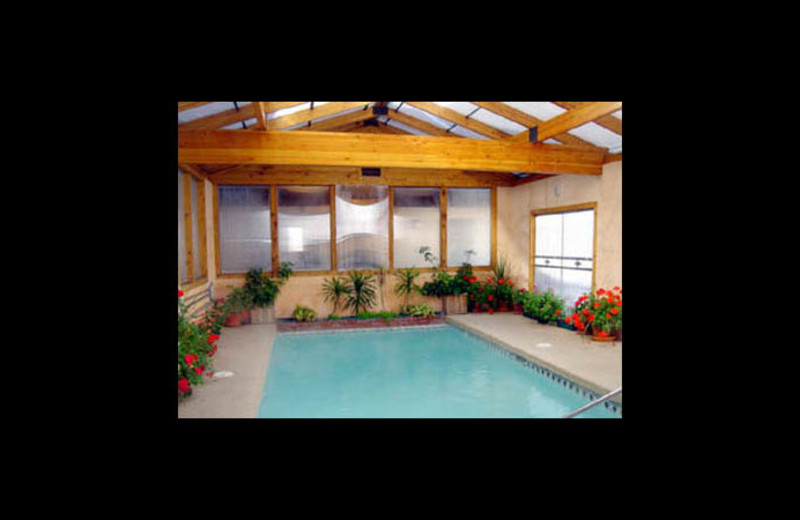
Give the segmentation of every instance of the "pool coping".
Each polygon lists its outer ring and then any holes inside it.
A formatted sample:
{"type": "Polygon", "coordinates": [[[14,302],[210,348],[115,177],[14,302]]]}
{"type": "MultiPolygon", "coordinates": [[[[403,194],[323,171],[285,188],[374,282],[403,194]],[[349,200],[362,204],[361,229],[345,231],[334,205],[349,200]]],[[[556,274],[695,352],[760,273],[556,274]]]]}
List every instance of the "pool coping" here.
{"type": "MultiPolygon", "coordinates": [[[[589,397],[593,400],[612,391],[575,374],[568,370],[541,359],[507,342],[473,326],[445,317],[446,323],[487,342],[491,346],[496,346],[505,351],[511,356],[538,372],[561,383],[565,387],[580,391],[584,396],[589,397]]],[[[615,411],[614,405],[622,412],[622,398],[620,394],[603,403],[606,408],[611,408],[615,411]]]]}

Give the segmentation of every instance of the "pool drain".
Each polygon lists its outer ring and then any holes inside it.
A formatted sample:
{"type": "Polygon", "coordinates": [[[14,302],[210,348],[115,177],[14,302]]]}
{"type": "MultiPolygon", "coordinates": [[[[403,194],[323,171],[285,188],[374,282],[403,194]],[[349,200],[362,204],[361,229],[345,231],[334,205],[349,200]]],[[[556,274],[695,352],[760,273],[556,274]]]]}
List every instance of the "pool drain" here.
{"type": "Polygon", "coordinates": [[[224,378],[231,377],[235,374],[234,373],[229,371],[220,371],[214,373],[213,378],[224,378]]]}

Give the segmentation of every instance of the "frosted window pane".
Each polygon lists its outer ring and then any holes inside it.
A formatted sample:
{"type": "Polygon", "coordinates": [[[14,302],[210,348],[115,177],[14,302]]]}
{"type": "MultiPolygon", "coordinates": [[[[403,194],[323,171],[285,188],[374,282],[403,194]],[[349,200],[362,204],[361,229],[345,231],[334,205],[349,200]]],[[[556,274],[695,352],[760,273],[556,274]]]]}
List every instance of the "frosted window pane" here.
{"type": "Polygon", "coordinates": [[[563,218],[561,214],[554,214],[550,215],[540,215],[535,217],[535,252],[536,256],[561,256],[562,246],[562,230],[563,218]]]}
{"type": "Polygon", "coordinates": [[[310,270],[331,270],[330,239],[330,192],[328,187],[285,186],[278,188],[278,210],[279,256],[281,262],[289,261],[294,263],[293,269],[297,271],[310,270]]]}
{"type": "Polygon", "coordinates": [[[371,185],[360,185],[358,186],[336,186],[336,233],[338,270],[360,269],[375,269],[388,266],[388,190],[387,186],[371,185]]]}
{"type": "Polygon", "coordinates": [[[402,268],[428,266],[425,262],[423,257],[418,251],[421,246],[429,246],[435,256],[440,257],[440,190],[436,188],[394,188],[394,199],[393,217],[394,225],[394,268],[402,268]]]}
{"type": "Polygon", "coordinates": [[[537,266],[535,269],[535,277],[534,284],[536,292],[545,292],[549,290],[553,291],[557,295],[561,295],[562,277],[563,269],[541,267],[537,266]]]}
{"type": "Polygon", "coordinates": [[[200,256],[206,252],[200,250],[199,229],[198,231],[199,213],[198,188],[198,182],[194,177],[190,177],[191,195],[191,215],[193,254],[193,272],[194,280],[200,279],[202,275],[200,268],[200,256]]]}
{"type": "Polygon", "coordinates": [[[591,258],[593,254],[594,214],[593,209],[584,211],[567,213],[563,214],[564,222],[564,256],[569,257],[578,257],[591,258]]]}
{"type": "Polygon", "coordinates": [[[475,266],[490,266],[491,248],[491,189],[448,189],[447,194],[447,262],[449,267],[459,266],[467,260],[466,252],[472,250],[475,254],[469,256],[469,262],[475,266]]]}
{"type": "Polygon", "coordinates": [[[219,186],[220,260],[222,273],[241,273],[253,268],[272,269],[271,254],[270,187],[236,186],[219,186]]]}
{"type": "Polygon", "coordinates": [[[178,174],[178,245],[179,267],[180,267],[179,274],[180,283],[184,283],[188,281],[186,261],[186,243],[185,234],[184,211],[184,185],[183,174],[179,169],[178,174]]]}

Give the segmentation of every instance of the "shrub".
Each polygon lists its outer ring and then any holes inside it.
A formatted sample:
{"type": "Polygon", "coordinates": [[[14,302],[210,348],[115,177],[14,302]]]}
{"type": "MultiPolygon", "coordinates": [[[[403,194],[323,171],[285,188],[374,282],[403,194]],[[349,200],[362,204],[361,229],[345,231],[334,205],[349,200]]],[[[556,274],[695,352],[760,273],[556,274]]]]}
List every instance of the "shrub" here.
{"type": "Polygon", "coordinates": [[[336,313],[342,300],[347,298],[352,292],[352,287],[345,278],[331,277],[333,278],[323,281],[323,289],[324,301],[333,303],[334,308],[332,315],[336,313]]]}
{"type": "Polygon", "coordinates": [[[411,308],[409,312],[411,316],[416,317],[430,317],[435,315],[435,310],[427,304],[423,303],[411,308]]]}
{"type": "Polygon", "coordinates": [[[399,269],[395,275],[398,280],[397,284],[393,288],[394,294],[404,297],[404,304],[401,310],[403,312],[407,312],[409,305],[409,298],[412,293],[422,293],[422,288],[414,282],[420,273],[414,268],[410,268],[408,269],[399,269]]]}
{"type": "Polygon", "coordinates": [[[316,313],[313,309],[297,304],[293,312],[293,316],[296,321],[301,322],[309,322],[313,321],[316,317],[316,313]]]}
{"type": "Polygon", "coordinates": [[[191,323],[186,316],[186,307],[181,298],[183,293],[179,291],[178,304],[178,367],[177,371],[178,387],[178,395],[179,399],[190,394],[192,387],[202,383],[204,375],[210,377],[212,360],[218,347],[214,342],[219,338],[219,334],[208,334],[202,326],[191,323]]]}
{"type": "Polygon", "coordinates": [[[541,321],[546,322],[557,320],[559,316],[563,314],[564,303],[562,298],[557,297],[551,290],[544,293],[528,293],[531,295],[524,298],[524,311],[541,321]]]}

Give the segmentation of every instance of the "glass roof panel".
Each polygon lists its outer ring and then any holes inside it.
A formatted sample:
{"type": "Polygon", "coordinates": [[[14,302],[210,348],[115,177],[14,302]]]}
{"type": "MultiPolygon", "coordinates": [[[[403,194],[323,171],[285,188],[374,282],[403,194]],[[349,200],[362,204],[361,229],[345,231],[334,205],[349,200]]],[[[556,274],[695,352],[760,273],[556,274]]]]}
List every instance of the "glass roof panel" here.
{"type": "Polygon", "coordinates": [[[235,108],[233,102],[213,102],[208,104],[195,108],[178,112],[178,123],[180,124],[235,108]]]}
{"type": "Polygon", "coordinates": [[[443,129],[449,129],[454,123],[444,120],[426,112],[405,104],[400,108],[399,112],[423,121],[443,129]]]}
{"type": "Polygon", "coordinates": [[[459,126],[455,126],[451,131],[453,133],[464,137],[476,139],[485,139],[487,140],[491,138],[475,132],[463,127],[459,126]]]}
{"type": "Polygon", "coordinates": [[[622,109],[612,113],[611,115],[618,118],[618,119],[622,120],[622,109]]]}
{"type": "Polygon", "coordinates": [[[430,135],[418,129],[393,120],[389,120],[387,124],[390,126],[409,132],[415,135],[424,136],[428,136],[430,135]]]}
{"type": "Polygon", "coordinates": [[[482,109],[477,112],[473,115],[470,118],[493,127],[508,134],[513,135],[517,134],[526,130],[527,128],[520,124],[486,110],[482,109]]]}
{"type": "Polygon", "coordinates": [[[443,107],[448,108],[463,115],[466,115],[475,111],[479,107],[469,102],[432,102],[443,107]]]}
{"type": "Polygon", "coordinates": [[[581,138],[597,146],[609,148],[621,146],[622,142],[622,137],[618,134],[602,127],[594,122],[590,122],[569,130],[568,133],[581,138]]]}
{"type": "Polygon", "coordinates": [[[549,102],[504,102],[512,107],[544,121],[548,120],[566,111],[565,109],[561,108],[554,104],[549,102]]]}

